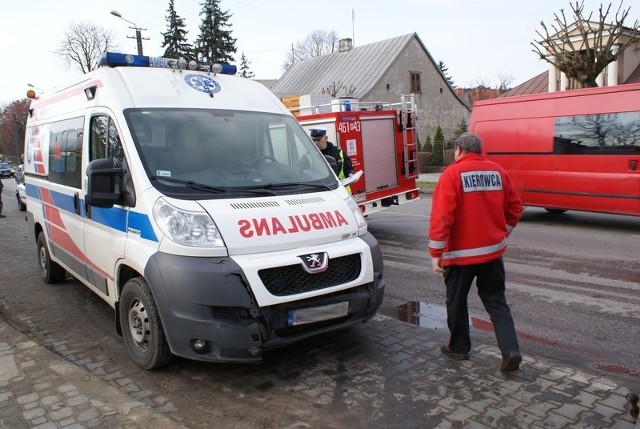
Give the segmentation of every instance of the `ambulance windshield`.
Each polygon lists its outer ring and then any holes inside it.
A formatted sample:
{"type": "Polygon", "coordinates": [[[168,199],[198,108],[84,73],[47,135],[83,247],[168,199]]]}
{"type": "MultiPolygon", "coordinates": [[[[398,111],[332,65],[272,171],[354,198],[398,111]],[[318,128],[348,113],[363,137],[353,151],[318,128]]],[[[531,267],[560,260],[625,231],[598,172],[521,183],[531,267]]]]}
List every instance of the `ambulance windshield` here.
{"type": "Polygon", "coordinates": [[[294,118],[289,116],[254,112],[215,110],[164,109],[128,109],[125,113],[131,134],[152,184],[164,193],[179,198],[229,198],[238,194],[253,196],[309,192],[337,188],[338,182],[326,161],[306,133],[294,118]]]}

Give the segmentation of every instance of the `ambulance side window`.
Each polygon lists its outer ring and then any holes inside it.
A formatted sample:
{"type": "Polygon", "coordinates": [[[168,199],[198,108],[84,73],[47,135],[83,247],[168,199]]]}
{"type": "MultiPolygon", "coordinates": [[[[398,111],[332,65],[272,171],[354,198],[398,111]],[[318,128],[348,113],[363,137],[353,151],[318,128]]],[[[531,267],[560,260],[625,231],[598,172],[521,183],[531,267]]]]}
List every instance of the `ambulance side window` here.
{"type": "Polygon", "coordinates": [[[50,130],[49,149],[49,180],[52,182],[76,188],[81,188],[81,170],[83,130],[84,119],[81,117],[61,121],[51,124],[50,130]]]}
{"type": "Polygon", "coordinates": [[[273,152],[273,156],[280,162],[288,165],[290,164],[289,149],[287,143],[287,130],[284,124],[277,123],[269,124],[269,131],[271,144],[273,152]]]}
{"type": "Polygon", "coordinates": [[[119,135],[114,122],[106,115],[91,117],[90,130],[90,160],[105,158],[111,158],[113,162],[114,167],[122,167],[124,162],[124,155],[119,135]]]}
{"type": "Polygon", "coordinates": [[[279,162],[292,167],[298,168],[301,154],[305,154],[307,151],[299,137],[293,133],[291,127],[287,127],[286,123],[272,121],[269,125],[269,138],[274,158],[279,162]]]}

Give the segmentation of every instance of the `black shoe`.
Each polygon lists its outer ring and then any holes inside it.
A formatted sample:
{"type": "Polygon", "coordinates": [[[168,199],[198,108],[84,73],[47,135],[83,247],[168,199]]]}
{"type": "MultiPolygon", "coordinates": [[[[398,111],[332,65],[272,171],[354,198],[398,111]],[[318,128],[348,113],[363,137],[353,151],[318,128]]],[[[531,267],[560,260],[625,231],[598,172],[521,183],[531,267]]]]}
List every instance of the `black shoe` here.
{"type": "Polygon", "coordinates": [[[440,348],[442,353],[456,360],[469,360],[469,354],[467,353],[453,351],[449,346],[448,344],[443,344],[440,348]]]}
{"type": "Polygon", "coordinates": [[[517,352],[510,352],[503,356],[502,363],[499,371],[506,372],[510,372],[517,371],[522,360],[521,355],[517,352]]]}
{"type": "Polygon", "coordinates": [[[0,213],[0,218],[5,218],[6,216],[4,214],[0,213]]]}

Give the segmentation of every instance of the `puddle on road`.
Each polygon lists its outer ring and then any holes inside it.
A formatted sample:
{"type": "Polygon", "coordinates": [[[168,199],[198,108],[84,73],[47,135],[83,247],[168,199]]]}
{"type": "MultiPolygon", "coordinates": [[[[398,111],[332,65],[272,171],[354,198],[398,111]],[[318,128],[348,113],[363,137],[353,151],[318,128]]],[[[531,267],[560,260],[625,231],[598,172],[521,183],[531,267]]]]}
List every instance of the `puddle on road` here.
{"type": "Polygon", "coordinates": [[[437,330],[438,329],[447,329],[446,317],[446,307],[418,301],[411,301],[395,307],[389,307],[381,309],[381,313],[399,320],[406,322],[425,328],[437,330]]]}

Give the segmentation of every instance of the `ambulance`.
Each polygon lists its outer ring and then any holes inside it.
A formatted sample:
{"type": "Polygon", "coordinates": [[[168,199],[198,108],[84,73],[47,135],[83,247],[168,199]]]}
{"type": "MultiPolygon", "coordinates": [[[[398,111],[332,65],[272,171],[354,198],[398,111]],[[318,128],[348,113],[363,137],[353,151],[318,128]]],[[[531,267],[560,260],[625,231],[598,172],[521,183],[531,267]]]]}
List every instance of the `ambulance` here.
{"type": "Polygon", "coordinates": [[[201,361],[260,362],[263,352],[314,335],[339,329],[373,318],[382,301],[385,287],[381,251],[356,203],[336,177],[334,160],[324,158],[307,133],[288,110],[262,83],[235,76],[235,67],[108,52],[102,55],[100,66],[71,85],[51,95],[31,97],[25,142],[25,175],[29,226],[37,247],[39,270],[45,283],[61,282],[70,274],[114,308],[116,331],[121,335],[131,359],[144,370],[166,366],[174,355],[201,361]],[[301,159],[313,161],[302,166],[301,159]]]}

